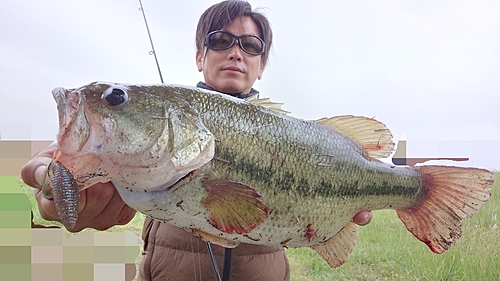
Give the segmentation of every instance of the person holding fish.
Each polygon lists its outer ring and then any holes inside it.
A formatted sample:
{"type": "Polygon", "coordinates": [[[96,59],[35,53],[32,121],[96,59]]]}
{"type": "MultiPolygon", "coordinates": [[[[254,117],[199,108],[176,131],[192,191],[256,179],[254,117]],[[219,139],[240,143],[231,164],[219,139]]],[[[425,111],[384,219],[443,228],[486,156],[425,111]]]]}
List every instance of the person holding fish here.
{"type": "MultiPolygon", "coordinates": [[[[272,30],[266,17],[258,12],[253,11],[251,6],[247,1],[230,0],[221,2],[210,7],[201,15],[196,32],[196,64],[199,72],[203,72],[204,82],[198,83],[198,87],[213,90],[239,98],[246,99],[258,98],[259,93],[252,86],[256,80],[261,78],[269,57],[269,51],[272,45],[272,30]]],[[[143,232],[144,249],[139,272],[139,280],[216,280],[205,242],[184,230],[146,216],[143,232]]],[[[274,247],[245,244],[241,244],[230,252],[226,251],[221,246],[213,245],[212,249],[219,265],[230,266],[230,280],[288,280],[290,276],[288,261],[283,247],[274,247]]],[[[97,184],[81,192],[77,223],[67,231],[78,232],[86,228],[105,230],[115,225],[126,225],[134,216],[136,211],[126,205],[111,182],[97,184]]],[[[51,161],[56,147],[55,143],[40,152],[23,167],[21,172],[24,182],[33,187],[41,216],[47,220],[60,221],[53,201],[45,198],[40,188],[45,180],[48,166],[51,161]]],[[[371,211],[361,211],[352,220],[359,225],[367,225],[371,219],[371,211]]]]}

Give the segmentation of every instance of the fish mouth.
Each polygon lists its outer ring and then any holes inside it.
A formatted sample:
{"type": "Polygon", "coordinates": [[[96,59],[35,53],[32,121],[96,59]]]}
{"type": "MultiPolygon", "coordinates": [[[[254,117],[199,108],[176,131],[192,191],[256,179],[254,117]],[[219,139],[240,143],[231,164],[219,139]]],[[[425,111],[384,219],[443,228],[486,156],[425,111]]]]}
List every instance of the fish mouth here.
{"type": "Polygon", "coordinates": [[[81,151],[88,139],[90,134],[89,125],[85,117],[85,116],[82,98],[78,91],[72,90],[67,90],[63,88],[55,88],[52,92],[54,98],[57,104],[59,123],[59,131],[57,136],[57,140],[59,144],[59,149],[65,153],[72,153],[81,151]]]}
{"type": "Polygon", "coordinates": [[[174,189],[178,186],[177,185],[193,176],[196,172],[198,170],[193,170],[191,171],[182,177],[178,179],[175,183],[165,188],[165,190],[169,191],[174,189]]]}
{"type": "Polygon", "coordinates": [[[85,99],[82,89],[71,89],[57,88],[52,91],[54,99],[57,104],[59,123],[59,130],[56,138],[57,142],[57,149],[53,155],[53,160],[60,162],[63,166],[67,168],[74,178],[82,190],[98,182],[105,182],[111,179],[107,176],[111,173],[109,169],[103,169],[102,164],[103,160],[99,152],[104,149],[106,143],[107,137],[105,126],[100,124],[101,116],[96,116],[85,99]]]}

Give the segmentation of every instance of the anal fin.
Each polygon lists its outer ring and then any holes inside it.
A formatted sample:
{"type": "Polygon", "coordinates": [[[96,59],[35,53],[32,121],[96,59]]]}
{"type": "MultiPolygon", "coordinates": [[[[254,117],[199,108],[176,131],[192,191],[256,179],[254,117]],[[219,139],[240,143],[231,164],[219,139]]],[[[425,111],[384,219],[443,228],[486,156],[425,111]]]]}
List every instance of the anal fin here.
{"type": "Polygon", "coordinates": [[[352,251],[354,247],[358,237],[359,233],[359,226],[351,221],[343,227],[340,231],[331,238],[324,243],[311,247],[326,260],[326,262],[333,268],[339,267],[347,260],[348,256],[352,251]]]}

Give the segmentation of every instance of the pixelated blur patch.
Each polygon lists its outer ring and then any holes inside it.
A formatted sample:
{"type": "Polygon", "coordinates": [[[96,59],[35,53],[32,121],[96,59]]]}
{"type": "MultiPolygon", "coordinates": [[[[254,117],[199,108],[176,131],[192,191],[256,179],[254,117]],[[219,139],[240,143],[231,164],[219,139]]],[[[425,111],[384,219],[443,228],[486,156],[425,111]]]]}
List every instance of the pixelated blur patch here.
{"type": "Polygon", "coordinates": [[[131,280],[136,276],[135,260],[139,253],[138,238],[136,234],[130,231],[120,232],[91,232],[68,235],[65,230],[56,228],[40,228],[32,230],[31,262],[33,275],[31,280],[45,281],[50,280],[131,280]]]}
{"type": "Polygon", "coordinates": [[[27,281],[31,280],[31,265],[28,263],[14,264],[16,263],[0,263],[0,276],[1,280],[10,280],[23,281],[27,281]]]}
{"type": "Polygon", "coordinates": [[[31,206],[28,198],[21,189],[15,176],[0,176],[0,228],[30,228],[31,206]]]}
{"type": "Polygon", "coordinates": [[[31,227],[30,221],[31,213],[31,207],[27,197],[21,189],[15,176],[0,176],[0,269],[1,275],[0,279],[5,280],[31,280],[31,227]]]}
{"type": "Polygon", "coordinates": [[[19,173],[21,168],[31,157],[32,150],[31,145],[31,141],[0,140],[0,176],[17,176],[19,173]]]}
{"type": "Polygon", "coordinates": [[[132,280],[136,275],[135,261],[139,255],[140,250],[139,245],[140,241],[137,235],[131,231],[119,232],[109,232],[83,231],[85,233],[71,234],[64,229],[46,227],[60,224],[43,220],[38,211],[38,206],[33,193],[33,189],[18,179],[21,167],[34,155],[53,141],[12,141],[0,140],[0,280],[32,281],[65,280],[108,280],[113,281],[132,280]],[[32,228],[33,221],[37,228],[32,228]]]}

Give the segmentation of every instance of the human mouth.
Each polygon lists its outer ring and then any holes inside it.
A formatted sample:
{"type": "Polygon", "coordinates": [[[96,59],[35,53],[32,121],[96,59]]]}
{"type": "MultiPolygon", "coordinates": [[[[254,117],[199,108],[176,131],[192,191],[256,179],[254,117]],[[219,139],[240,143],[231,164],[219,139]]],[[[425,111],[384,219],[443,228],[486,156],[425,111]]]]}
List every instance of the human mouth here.
{"type": "Polygon", "coordinates": [[[237,67],[230,66],[230,67],[223,68],[224,71],[232,71],[237,72],[244,73],[244,72],[241,68],[237,67]]]}

